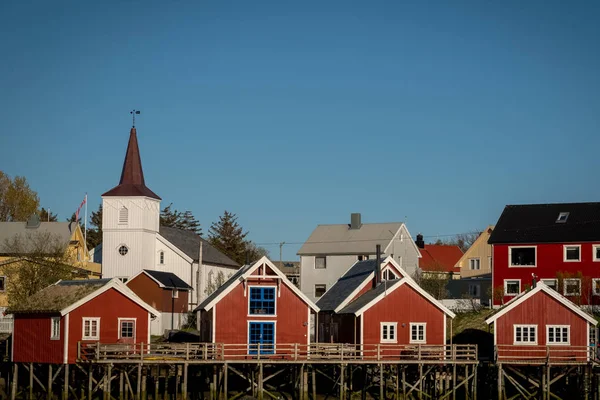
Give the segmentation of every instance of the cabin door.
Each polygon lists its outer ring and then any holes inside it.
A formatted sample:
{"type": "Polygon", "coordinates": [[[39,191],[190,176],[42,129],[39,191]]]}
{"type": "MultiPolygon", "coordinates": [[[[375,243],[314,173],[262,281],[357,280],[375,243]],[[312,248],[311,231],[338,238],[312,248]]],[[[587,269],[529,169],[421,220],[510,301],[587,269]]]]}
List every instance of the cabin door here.
{"type": "Polygon", "coordinates": [[[258,354],[260,348],[260,354],[274,354],[275,350],[275,326],[274,322],[250,322],[249,325],[248,337],[249,341],[249,354],[258,354]]]}
{"type": "Polygon", "coordinates": [[[119,338],[121,343],[131,343],[131,344],[135,343],[136,325],[136,319],[119,319],[119,338]]]}

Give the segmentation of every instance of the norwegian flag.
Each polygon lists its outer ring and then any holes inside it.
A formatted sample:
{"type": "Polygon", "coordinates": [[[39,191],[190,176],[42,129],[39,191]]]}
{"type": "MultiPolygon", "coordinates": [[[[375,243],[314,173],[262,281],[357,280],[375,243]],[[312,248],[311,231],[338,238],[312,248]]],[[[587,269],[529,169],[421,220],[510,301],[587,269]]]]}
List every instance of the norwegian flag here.
{"type": "Polygon", "coordinates": [[[87,200],[87,194],[86,194],[82,202],[76,212],[75,216],[75,220],[78,221],[79,221],[79,214],[82,207],[86,204],[87,200]]]}

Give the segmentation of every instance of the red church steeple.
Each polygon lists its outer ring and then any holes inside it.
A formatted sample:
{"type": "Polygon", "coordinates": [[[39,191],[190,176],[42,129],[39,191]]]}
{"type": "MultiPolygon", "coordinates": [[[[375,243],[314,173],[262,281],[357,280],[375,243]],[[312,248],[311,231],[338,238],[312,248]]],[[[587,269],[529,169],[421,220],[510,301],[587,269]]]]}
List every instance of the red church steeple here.
{"type": "Polygon", "coordinates": [[[143,196],[161,200],[161,198],[148,188],[145,184],[144,176],[141,161],[137,138],[136,128],[132,126],[131,130],[119,185],[105,193],[101,196],[143,196]]]}

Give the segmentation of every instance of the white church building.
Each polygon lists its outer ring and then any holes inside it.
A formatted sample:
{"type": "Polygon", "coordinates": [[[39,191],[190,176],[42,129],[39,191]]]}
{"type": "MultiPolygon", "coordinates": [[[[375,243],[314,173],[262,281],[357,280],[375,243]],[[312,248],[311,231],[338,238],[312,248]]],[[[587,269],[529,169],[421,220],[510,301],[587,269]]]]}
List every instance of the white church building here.
{"type": "Polygon", "coordinates": [[[154,270],[174,273],[193,288],[189,298],[189,310],[193,309],[217,286],[219,278],[226,279],[239,269],[240,265],[218,250],[194,232],[168,227],[160,226],[160,197],[146,186],[144,178],[138,145],[136,129],[132,127],[119,184],[102,195],[103,216],[102,221],[103,243],[93,250],[95,260],[102,264],[102,278],[117,277],[126,280],[144,270],[154,270]]]}

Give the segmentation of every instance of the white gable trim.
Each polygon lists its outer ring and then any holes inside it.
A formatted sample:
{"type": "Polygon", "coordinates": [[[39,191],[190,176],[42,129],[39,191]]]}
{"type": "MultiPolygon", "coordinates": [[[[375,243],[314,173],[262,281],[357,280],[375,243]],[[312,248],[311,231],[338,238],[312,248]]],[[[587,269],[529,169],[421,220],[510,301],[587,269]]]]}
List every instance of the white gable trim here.
{"type": "Polygon", "coordinates": [[[416,250],[418,258],[422,258],[422,256],[420,252],[418,247],[412,238],[412,237],[409,232],[404,223],[403,222],[383,251],[384,254],[389,254],[388,251],[389,248],[392,244],[395,239],[395,238],[400,237],[401,231],[404,229],[406,232],[406,236],[408,236],[404,239],[407,240],[411,242],[413,248],[416,250]]]}
{"type": "Polygon", "coordinates": [[[454,319],[455,314],[434,298],[428,293],[424,290],[410,278],[403,278],[393,284],[385,291],[368,303],[355,313],[356,316],[360,316],[366,311],[389,294],[404,284],[407,284],[424,297],[430,302],[437,307],[447,315],[454,319]]]}
{"type": "Polygon", "coordinates": [[[388,264],[392,264],[392,265],[400,274],[403,278],[405,278],[412,279],[406,271],[402,268],[400,266],[391,256],[388,256],[387,258],[382,261],[381,265],[385,265],[385,266],[382,270],[389,266],[388,265],[388,264]]]}
{"type": "Polygon", "coordinates": [[[116,290],[155,316],[159,316],[161,313],[143,301],[130,289],[117,278],[114,278],[103,286],[82,299],[61,310],[61,315],[64,316],[84,304],[95,298],[105,292],[111,289],[115,289],[116,290]]]}
{"type": "Polygon", "coordinates": [[[485,321],[488,325],[495,322],[499,318],[517,306],[541,291],[547,294],[572,311],[596,327],[597,321],[576,305],[566,298],[540,281],[536,283],[536,288],[535,288],[516,297],[510,301],[499,311],[485,321]]]}
{"type": "MultiPolygon", "coordinates": [[[[375,272],[371,272],[359,286],[341,303],[334,309],[334,313],[337,313],[347,305],[367,284],[372,283],[373,280],[375,276],[375,272]]],[[[335,287],[335,283],[333,287],[331,288],[335,287]]]]}
{"type": "Polygon", "coordinates": [[[140,275],[144,274],[145,275],[147,276],[156,283],[162,288],[165,288],[165,286],[160,282],[149,274],[144,270],[141,270],[141,271],[129,278],[128,282],[127,281],[126,286],[129,281],[132,281],[140,275]]]}
{"type": "Polygon", "coordinates": [[[312,309],[316,312],[320,311],[319,307],[317,306],[296,287],[289,280],[265,255],[257,261],[244,273],[237,280],[237,282],[233,282],[224,290],[202,309],[207,311],[214,307],[217,303],[227,295],[238,285],[243,281],[244,281],[255,271],[262,265],[267,265],[275,274],[275,276],[279,277],[283,283],[299,297],[312,309]]]}
{"type": "Polygon", "coordinates": [[[193,259],[186,255],[186,254],[173,244],[163,237],[158,233],[157,232],[156,237],[157,239],[166,246],[189,263],[193,263],[194,261],[193,259]]]}

